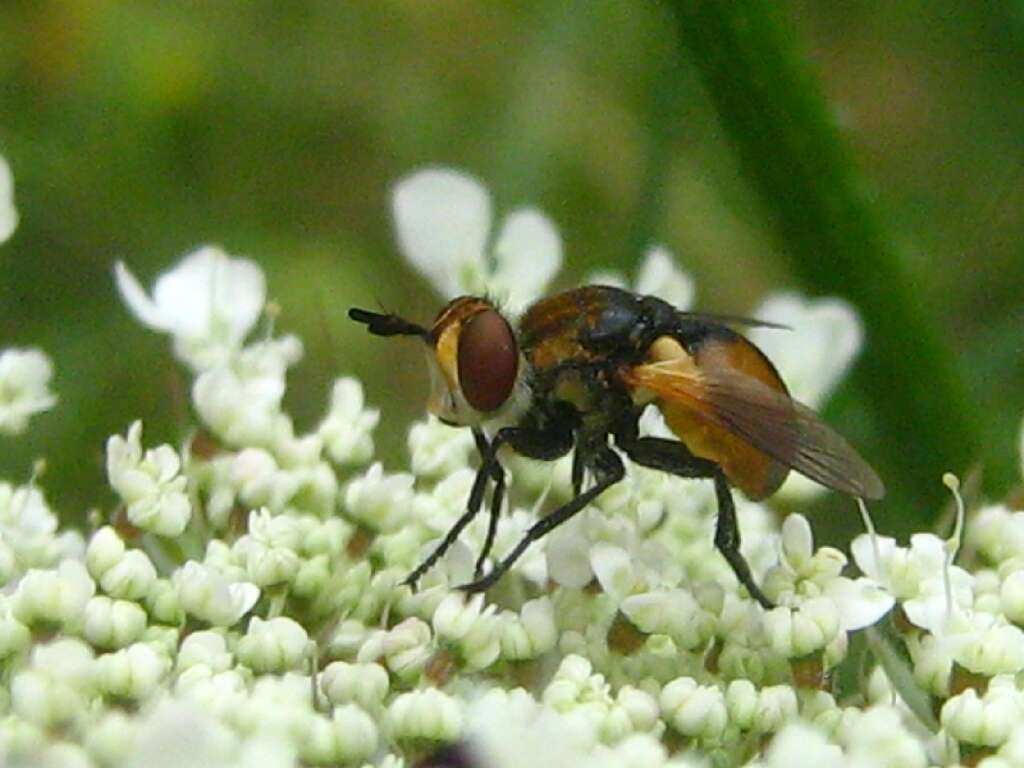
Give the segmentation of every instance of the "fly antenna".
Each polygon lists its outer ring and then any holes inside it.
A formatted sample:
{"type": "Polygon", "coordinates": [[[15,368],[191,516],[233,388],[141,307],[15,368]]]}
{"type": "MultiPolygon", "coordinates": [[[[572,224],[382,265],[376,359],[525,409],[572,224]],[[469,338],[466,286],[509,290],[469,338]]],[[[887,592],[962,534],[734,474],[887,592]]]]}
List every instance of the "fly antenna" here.
{"type": "Polygon", "coordinates": [[[372,334],[380,336],[419,336],[425,340],[429,339],[429,331],[421,326],[406,320],[394,314],[387,314],[377,313],[353,307],[348,310],[348,318],[367,326],[368,331],[372,334]]]}

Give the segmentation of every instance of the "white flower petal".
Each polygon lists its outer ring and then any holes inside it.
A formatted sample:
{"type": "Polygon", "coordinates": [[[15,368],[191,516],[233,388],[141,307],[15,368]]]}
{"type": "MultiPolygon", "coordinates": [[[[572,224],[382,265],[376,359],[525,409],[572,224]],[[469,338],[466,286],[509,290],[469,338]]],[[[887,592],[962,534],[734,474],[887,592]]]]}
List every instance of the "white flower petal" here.
{"type": "Polygon", "coordinates": [[[428,280],[443,296],[450,298],[466,292],[479,292],[483,286],[472,282],[482,280],[484,267],[483,254],[492,221],[491,202],[486,189],[470,176],[450,169],[427,169],[403,178],[394,188],[392,202],[399,247],[408,262],[428,280]]]}
{"type": "Polygon", "coordinates": [[[547,537],[545,549],[549,577],[563,586],[574,588],[581,588],[590,582],[593,577],[590,561],[590,541],[578,516],[559,527],[547,537]]]}
{"type": "Polygon", "coordinates": [[[750,339],[772,359],[795,398],[813,407],[820,405],[830,393],[849,366],[862,345],[863,331],[858,315],[848,303],[834,298],[808,300],[795,294],[781,294],[767,298],[753,313],[756,318],[785,325],[793,330],[788,331],[769,328],[753,328],[750,333],[750,339]]]}
{"type": "Polygon", "coordinates": [[[689,276],[677,268],[670,252],[663,247],[655,246],[647,252],[636,280],[636,291],[641,294],[656,295],[681,310],[686,310],[691,306],[695,292],[694,284],[689,276]]]}
{"type": "Polygon", "coordinates": [[[605,593],[621,599],[626,596],[635,584],[635,574],[630,553],[620,547],[604,542],[597,542],[590,548],[590,567],[605,593]]]}
{"type": "Polygon", "coordinates": [[[838,605],[841,628],[845,631],[857,630],[874,624],[892,608],[895,603],[893,596],[876,583],[864,577],[856,580],[839,577],[827,582],[825,593],[838,605]]]}
{"type": "Polygon", "coordinates": [[[857,536],[851,544],[851,550],[854,560],[861,572],[873,580],[884,583],[888,578],[888,562],[896,548],[896,541],[893,537],[876,536],[873,543],[870,534],[865,533],[857,536]],[[876,557],[876,545],[877,547],[877,560],[876,557]]]}
{"type": "Polygon", "coordinates": [[[620,272],[609,270],[598,270],[588,274],[584,281],[585,285],[602,285],[615,287],[624,289],[628,289],[628,283],[624,275],[620,272]]]}
{"type": "Polygon", "coordinates": [[[13,176],[6,160],[0,155],[0,245],[12,236],[18,224],[18,216],[13,197],[13,176]]]}
{"type": "Polygon", "coordinates": [[[1024,477],[1024,420],[1022,420],[1018,440],[1018,449],[1020,464],[1021,477],[1024,477]]]}
{"type": "Polygon", "coordinates": [[[805,517],[799,514],[793,514],[786,517],[782,527],[782,544],[783,554],[792,567],[798,569],[813,556],[813,535],[809,523],[805,517]]]}
{"type": "Polygon", "coordinates": [[[514,211],[506,217],[494,246],[495,266],[493,274],[494,287],[505,294],[508,304],[514,309],[521,308],[541,295],[561,266],[562,260],[561,239],[553,223],[541,212],[533,208],[514,211]]]}
{"type": "Polygon", "coordinates": [[[123,300],[133,314],[145,325],[155,330],[169,332],[173,326],[172,319],[166,315],[146,293],[136,278],[120,260],[115,265],[115,276],[117,286],[123,300]]]}
{"type": "Polygon", "coordinates": [[[159,277],[154,288],[154,302],[166,313],[174,313],[176,334],[187,336],[211,336],[226,332],[232,342],[240,342],[256,322],[265,302],[265,282],[263,274],[257,265],[247,259],[231,258],[217,246],[204,246],[187,255],[175,268],[159,277]],[[225,324],[226,328],[211,327],[215,321],[225,324]]]}

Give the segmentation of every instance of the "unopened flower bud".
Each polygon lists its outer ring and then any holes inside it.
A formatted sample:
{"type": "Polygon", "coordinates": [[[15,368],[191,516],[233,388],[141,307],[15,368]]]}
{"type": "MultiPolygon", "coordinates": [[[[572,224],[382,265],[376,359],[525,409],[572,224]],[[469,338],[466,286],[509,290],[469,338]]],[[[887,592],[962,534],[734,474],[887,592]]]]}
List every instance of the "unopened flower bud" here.
{"type": "Polygon", "coordinates": [[[839,615],[834,603],[826,598],[815,598],[805,602],[797,610],[779,606],[765,613],[764,624],[772,649],[777,653],[789,658],[798,658],[823,649],[830,643],[839,631],[839,615]]]}
{"type": "Polygon", "coordinates": [[[387,672],[384,667],[376,663],[356,663],[352,664],[338,661],[328,665],[320,675],[320,686],[326,697],[334,704],[356,703],[369,712],[377,711],[389,691],[389,680],[387,672]]]}
{"type": "Polygon", "coordinates": [[[277,617],[266,621],[255,615],[250,621],[247,633],[238,641],[237,654],[240,662],[256,672],[280,672],[299,667],[307,657],[309,649],[309,637],[304,628],[292,619],[285,617],[277,617]]]}
{"type": "Polygon", "coordinates": [[[401,622],[384,635],[382,648],[388,668],[403,680],[411,680],[420,672],[433,652],[431,631],[428,625],[414,616],[401,622]]]}
{"type": "Polygon", "coordinates": [[[31,625],[38,622],[63,625],[70,624],[78,620],[95,591],[95,584],[82,564],[74,560],[63,560],[56,570],[29,570],[20,582],[14,596],[13,611],[20,622],[31,625]]]}
{"type": "Polygon", "coordinates": [[[394,739],[401,741],[424,740],[438,742],[449,742],[454,740],[460,735],[463,724],[463,715],[461,706],[457,700],[434,688],[401,693],[389,705],[385,718],[388,730],[394,739]]]}
{"type": "Polygon", "coordinates": [[[716,686],[700,686],[693,678],[683,677],[671,682],[663,688],[660,698],[661,711],[668,722],[676,731],[686,736],[711,739],[719,737],[723,732],[727,723],[727,712],[725,698],[716,686]]]}
{"type": "Polygon", "coordinates": [[[86,552],[86,564],[91,575],[97,580],[101,578],[104,573],[119,562],[125,552],[125,545],[114,529],[110,525],[99,528],[90,538],[86,552]]]}
{"type": "Polygon", "coordinates": [[[138,639],[146,628],[147,620],[146,614],[138,604],[123,600],[114,600],[105,596],[97,596],[90,599],[85,608],[82,620],[82,636],[95,647],[106,649],[115,649],[124,647],[138,639]]]}
{"type": "Polygon", "coordinates": [[[757,690],[752,682],[746,679],[735,679],[728,684],[725,694],[726,705],[730,723],[743,730],[749,730],[753,727],[758,707],[759,699],[757,690]]]}
{"type": "Polygon", "coordinates": [[[218,632],[212,631],[198,631],[190,634],[182,641],[176,660],[177,670],[182,671],[198,664],[203,664],[209,667],[213,672],[222,672],[228,670],[233,662],[233,657],[227,646],[224,636],[218,632]]]}
{"type": "Polygon", "coordinates": [[[218,569],[189,560],[173,574],[173,581],[182,608],[188,613],[215,626],[232,626],[254,606],[260,595],[260,590],[253,584],[246,582],[229,582],[218,569]]]}
{"type": "Polygon", "coordinates": [[[148,595],[157,578],[156,570],[149,558],[143,551],[131,550],[124,553],[118,562],[104,572],[99,578],[100,588],[110,596],[127,600],[138,600],[148,595]]]}
{"type": "Polygon", "coordinates": [[[97,658],[97,686],[103,693],[115,697],[143,701],[155,693],[170,667],[170,660],[147,643],[136,643],[126,648],[97,658]]]}
{"type": "Polygon", "coordinates": [[[1018,723],[1020,718],[1019,694],[1015,691],[1010,694],[990,691],[981,699],[973,688],[968,688],[959,694],[948,699],[942,707],[941,716],[941,724],[951,736],[959,741],[981,746],[997,747],[1004,743],[1018,723]]]}
{"type": "Polygon", "coordinates": [[[172,582],[166,579],[158,579],[152,583],[146,598],[146,608],[155,620],[168,625],[180,625],[184,620],[185,614],[178,597],[178,592],[172,582]]]}

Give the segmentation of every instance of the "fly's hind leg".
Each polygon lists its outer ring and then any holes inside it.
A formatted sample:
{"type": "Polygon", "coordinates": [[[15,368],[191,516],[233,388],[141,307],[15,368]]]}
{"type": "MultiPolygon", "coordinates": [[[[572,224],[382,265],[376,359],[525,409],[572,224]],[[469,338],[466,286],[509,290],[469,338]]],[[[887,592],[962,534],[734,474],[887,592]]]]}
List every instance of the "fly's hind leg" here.
{"type": "Polygon", "coordinates": [[[714,542],[717,548],[729,564],[740,582],[754,599],[767,609],[774,607],[753,579],[749,566],[740,551],[740,535],[733,498],[725,475],[719,464],[695,456],[681,443],[663,438],[645,437],[619,443],[628,456],[638,464],[688,478],[708,478],[714,480],[718,510],[714,542]]]}
{"type": "Polygon", "coordinates": [[[729,563],[740,582],[744,585],[750,594],[767,610],[775,606],[764,594],[753,578],[748,564],[740,552],[740,535],[733,498],[724,474],[721,469],[716,466],[714,478],[716,494],[718,502],[718,516],[715,535],[716,546],[729,563]]]}

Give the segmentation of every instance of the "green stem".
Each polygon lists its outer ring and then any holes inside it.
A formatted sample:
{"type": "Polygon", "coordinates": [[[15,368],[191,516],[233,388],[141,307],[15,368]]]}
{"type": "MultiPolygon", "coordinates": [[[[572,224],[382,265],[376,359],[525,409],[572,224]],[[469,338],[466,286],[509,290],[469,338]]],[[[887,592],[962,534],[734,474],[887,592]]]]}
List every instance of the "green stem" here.
{"type": "Polygon", "coordinates": [[[861,362],[852,376],[854,384],[867,397],[877,417],[883,441],[876,448],[891,469],[885,479],[896,500],[917,501],[917,523],[928,517],[927,509],[939,504],[942,488],[939,480],[946,470],[963,471],[977,456],[979,437],[977,405],[972,403],[946,340],[941,337],[905,270],[897,248],[877,218],[863,182],[852,163],[819,87],[798,51],[776,3],[769,0],[669,0],[678,22],[680,40],[700,73],[724,128],[738,152],[742,167],[775,218],[781,235],[781,247],[795,273],[810,291],[843,295],[857,305],[864,319],[869,340],[861,362]]]}

